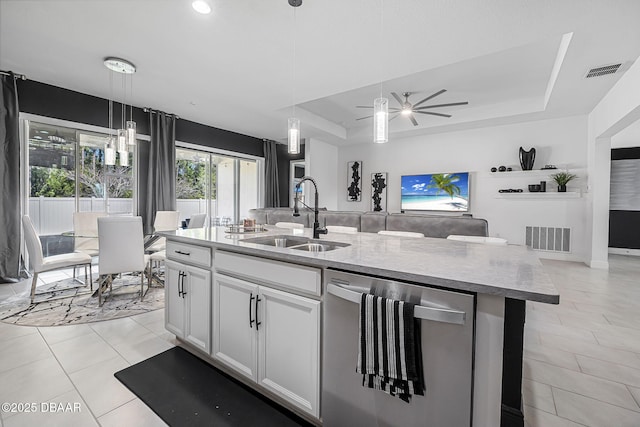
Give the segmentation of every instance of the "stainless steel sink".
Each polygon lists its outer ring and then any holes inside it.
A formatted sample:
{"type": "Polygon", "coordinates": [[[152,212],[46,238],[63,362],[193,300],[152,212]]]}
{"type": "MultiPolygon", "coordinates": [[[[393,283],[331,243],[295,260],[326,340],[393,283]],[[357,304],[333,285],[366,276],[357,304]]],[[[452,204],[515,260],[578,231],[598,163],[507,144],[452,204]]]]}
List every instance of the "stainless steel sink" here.
{"type": "Polygon", "coordinates": [[[277,235],[273,236],[264,236],[239,240],[240,243],[248,243],[264,245],[275,247],[280,247],[303,251],[310,252],[325,252],[349,246],[349,244],[345,243],[329,241],[322,241],[300,236],[282,235],[277,235]]]}

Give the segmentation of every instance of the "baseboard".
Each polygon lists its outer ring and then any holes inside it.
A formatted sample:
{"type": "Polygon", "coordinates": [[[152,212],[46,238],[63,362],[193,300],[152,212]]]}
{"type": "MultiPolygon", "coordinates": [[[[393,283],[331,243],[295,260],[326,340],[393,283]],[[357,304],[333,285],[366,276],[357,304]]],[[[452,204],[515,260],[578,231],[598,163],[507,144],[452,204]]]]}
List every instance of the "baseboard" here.
{"type": "Polygon", "coordinates": [[[608,270],[609,269],[609,265],[608,261],[591,260],[587,265],[591,268],[608,270]]]}
{"type": "Polygon", "coordinates": [[[623,255],[640,256],[640,249],[618,248],[609,247],[608,249],[608,253],[611,254],[623,255]]]}

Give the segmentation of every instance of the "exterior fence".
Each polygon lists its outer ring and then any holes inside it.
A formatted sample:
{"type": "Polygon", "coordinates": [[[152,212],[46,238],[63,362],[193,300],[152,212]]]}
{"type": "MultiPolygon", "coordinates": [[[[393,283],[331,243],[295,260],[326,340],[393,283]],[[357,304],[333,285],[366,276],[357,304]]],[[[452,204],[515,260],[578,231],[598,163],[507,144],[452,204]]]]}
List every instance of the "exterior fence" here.
{"type": "MultiPolygon", "coordinates": [[[[28,213],[39,235],[58,235],[63,232],[73,230],[73,214],[75,210],[75,198],[47,197],[29,197],[28,213]]],[[[206,212],[206,199],[177,199],[177,209],[180,213],[180,221],[189,218],[194,214],[206,212]]],[[[131,215],[133,210],[133,199],[113,198],[108,201],[108,212],[112,215],[131,215]]],[[[105,199],[91,198],[79,198],[79,210],[83,212],[90,211],[105,212],[105,199]]],[[[212,211],[216,213],[216,201],[212,200],[212,211]]]]}

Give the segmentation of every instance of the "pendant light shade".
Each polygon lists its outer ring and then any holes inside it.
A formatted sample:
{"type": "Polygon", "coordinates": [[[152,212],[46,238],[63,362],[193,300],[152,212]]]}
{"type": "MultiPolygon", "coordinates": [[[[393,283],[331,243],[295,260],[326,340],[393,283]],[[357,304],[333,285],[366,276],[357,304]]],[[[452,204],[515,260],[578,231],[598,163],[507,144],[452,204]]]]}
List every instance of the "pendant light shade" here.
{"type": "Polygon", "coordinates": [[[116,151],[114,147],[113,139],[110,137],[107,141],[104,152],[104,164],[110,166],[114,166],[116,161],[116,151]]]}
{"type": "Polygon", "coordinates": [[[126,142],[128,146],[132,146],[136,145],[136,137],[137,139],[136,130],[136,122],[131,120],[126,122],[126,142]]]}
{"type": "Polygon", "coordinates": [[[117,151],[123,151],[127,150],[127,131],[124,129],[118,129],[117,134],[117,141],[116,145],[117,147],[117,151]]]}
{"type": "Polygon", "coordinates": [[[374,130],[373,128],[374,139],[374,143],[384,143],[388,142],[388,99],[383,97],[374,99],[373,122],[374,130]]]}
{"type": "Polygon", "coordinates": [[[119,156],[120,165],[125,167],[129,165],[129,152],[127,151],[120,151],[118,152],[119,156]]]}
{"type": "Polygon", "coordinates": [[[300,151],[300,120],[296,118],[288,118],[288,153],[293,154],[298,154],[300,151]]]}

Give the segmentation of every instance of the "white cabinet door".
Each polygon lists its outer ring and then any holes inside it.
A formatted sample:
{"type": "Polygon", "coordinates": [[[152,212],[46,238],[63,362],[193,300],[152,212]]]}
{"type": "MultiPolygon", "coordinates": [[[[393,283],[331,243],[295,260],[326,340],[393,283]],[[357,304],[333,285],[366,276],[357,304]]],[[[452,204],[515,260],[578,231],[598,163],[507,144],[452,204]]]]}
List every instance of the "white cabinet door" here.
{"type": "Polygon", "coordinates": [[[213,343],[212,356],[243,375],[257,382],[257,332],[256,328],[254,303],[258,293],[258,285],[249,282],[216,273],[214,279],[212,302],[213,310],[213,343]]]}
{"type": "Polygon", "coordinates": [[[165,268],[165,328],[177,336],[184,337],[184,313],[185,308],[184,299],[182,296],[182,289],[184,278],[182,274],[184,271],[184,266],[180,264],[167,260],[165,268]]]}
{"type": "Polygon", "coordinates": [[[185,291],[186,313],[184,339],[209,354],[211,346],[211,272],[200,268],[192,267],[184,267],[187,274],[185,282],[185,291]]]}
{"type": "Polygon", "coordinates": [[[310,414],[319,417],[319,395],[320,319],[320,302],[293,294],[261,286],[258,303],[259,333],[259,383],[266,388],[310,414]]]}

